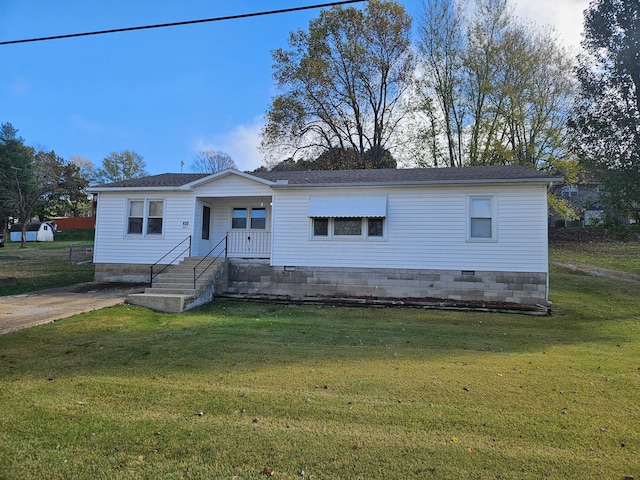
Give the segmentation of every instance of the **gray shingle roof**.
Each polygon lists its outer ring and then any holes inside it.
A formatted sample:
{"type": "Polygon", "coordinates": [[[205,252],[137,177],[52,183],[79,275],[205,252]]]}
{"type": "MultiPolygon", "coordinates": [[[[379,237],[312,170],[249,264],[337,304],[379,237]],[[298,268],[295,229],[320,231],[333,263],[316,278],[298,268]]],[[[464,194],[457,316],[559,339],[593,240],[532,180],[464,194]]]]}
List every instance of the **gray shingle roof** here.
{"type": "Polygon", "coordinates": [[[475,182],[500,181],[549,180],[555,177],[523,166],[513,165],[515,166],[493,166],[450,168],[383,169],[361,170],[300,171],[266,172],[258,172],[251,175],[275,182],[279,180],[287,180],[289,185],[316,185],[339,184],[403,184],[475,182]]]}
{"type": "Polygon", "coordinates": [[[179,187],[206,177],[211,174],[199,174],[187,173],[183,174],[173,173],[165,173],[157,175],[149,176],[105,184],[97,185],[93,187],[132,188],[163,187],[179,187]]]}
{"type": "MultiPolygon", "coordinates": [[[[420,184],[457,183],[529,182],[543,182],[561,179],[523,166],[514,165],[512,166],[490,166],[451,168],[380,169],[368,170],[289,171],[275,171],[249,173],[249,175],[272,182],[290,186],[320,186],[360,184],[365,185],[416,185],[420,184]]],[[[95,186],[102,188],[147,188],[180,187],[208,177],[210,174],[190,174],[167,173],[95,186]]]]}

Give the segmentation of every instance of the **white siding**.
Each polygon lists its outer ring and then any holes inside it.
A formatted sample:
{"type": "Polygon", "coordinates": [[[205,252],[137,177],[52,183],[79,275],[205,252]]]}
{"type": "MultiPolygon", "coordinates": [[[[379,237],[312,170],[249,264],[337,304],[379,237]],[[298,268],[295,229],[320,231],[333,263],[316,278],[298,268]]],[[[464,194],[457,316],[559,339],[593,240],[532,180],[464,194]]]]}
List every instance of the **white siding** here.
{"type": "Polygon", "coordinates": [[[109,192],[100,193],[98,199],[94,256],[94,263],[111,263],[152,264],[192,233],[195,208],[193,192],[158,192],[135,193],[109,192]],[[130,199],[164,199],[163,235],[127,235],[127,203],[130,199]]]}
{"type": "MultiPolygon", "coordinates": [[[[359,239],[337,240],[318,240],[310,238],[309,201],[311,195],[328,195],[338,191],[329,189],[315,190],[278,191],[274,199],[274,215],[272,249],[272,266],[326,266],[353,267],[532,272],[547,272],[547,210],[545,185],[517,185],[519,186],[398,188],[388,189],[388,209],[385,226],[386,240],[365,240],[359,239]],[[497,203],[497,242],[468,242],[466,233],[467,225],[467,196],[475,194],[493,194],[497,203]]],[[[378,189],[360,189],[354,195],[380,194],[385,191],[378,189]]]]}
{"type": "Polygon", "coordinates": [[[228,175],[198,186],[193,189],[198,197],[224,197],[259,196],[271,196],[273,192],[270,187],[261,183],[235,175],[228,175]]]}

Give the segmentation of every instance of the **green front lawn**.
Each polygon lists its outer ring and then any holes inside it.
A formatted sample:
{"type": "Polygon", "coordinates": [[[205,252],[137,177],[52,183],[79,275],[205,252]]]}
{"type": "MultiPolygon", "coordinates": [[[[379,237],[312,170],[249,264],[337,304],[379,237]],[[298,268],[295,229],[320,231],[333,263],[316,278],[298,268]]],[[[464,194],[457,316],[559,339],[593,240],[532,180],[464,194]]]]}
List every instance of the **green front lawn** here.
{"type": "Polygon", "coordinates": [[[220,302],[180,315],[161,314],[130,306],[114,307],[0,337],[0,478],[41,479],[119,478],[123,479],[194,478],[302,478],[333,479],[416,478],[467,479],[530,479],[640,478],[640,300],[638,284],[557,272],[551,278],[554,317],[424,311],[416,309],[359,309],[282,306],[220,302]]]}

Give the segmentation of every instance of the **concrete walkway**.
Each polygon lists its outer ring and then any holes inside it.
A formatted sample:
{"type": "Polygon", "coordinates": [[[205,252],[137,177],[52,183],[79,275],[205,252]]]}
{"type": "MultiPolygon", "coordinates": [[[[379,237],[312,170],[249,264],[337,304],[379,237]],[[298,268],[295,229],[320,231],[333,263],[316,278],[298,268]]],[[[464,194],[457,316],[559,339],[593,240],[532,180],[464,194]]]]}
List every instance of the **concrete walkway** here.
{"type": "Polygon", "coordinates": [[[26,328],[51,322],[75,315],[115,305],[123,304],[128,294],[141,292],[145,287],[137,285],[98,283],[92,282],[66,287],[10,296],[0,296],[0,335],[5,334],[26,328]]]}

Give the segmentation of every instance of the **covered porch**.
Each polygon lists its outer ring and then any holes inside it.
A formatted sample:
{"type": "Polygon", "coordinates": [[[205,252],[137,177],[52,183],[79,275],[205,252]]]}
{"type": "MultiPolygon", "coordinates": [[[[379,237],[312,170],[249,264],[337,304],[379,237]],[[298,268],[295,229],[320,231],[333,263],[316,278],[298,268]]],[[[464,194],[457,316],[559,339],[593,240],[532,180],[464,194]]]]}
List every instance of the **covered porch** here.
{"type": "Polygon", "coordinates": [[[226,257],[237,258],[254,258],[267,259],[271,258],[272,208],[272,196],[248,197],[197,197],[196,202],[196,224],[193,229],[192,256],[218,256],[223,253],[226,247],[226,257]]]}

